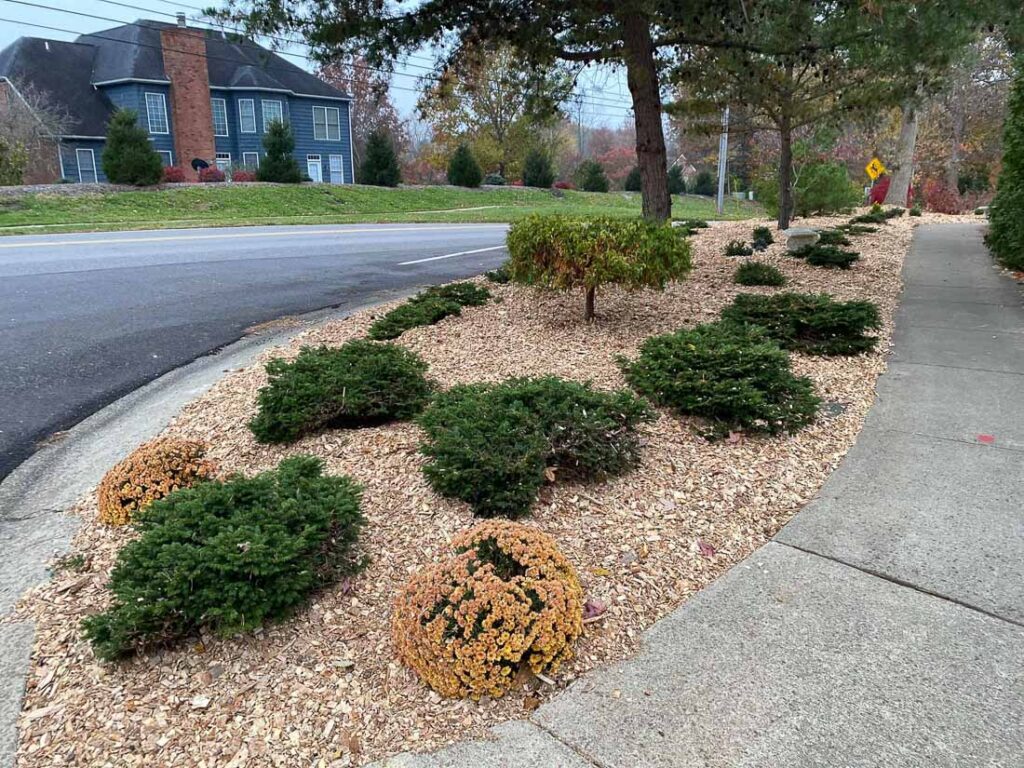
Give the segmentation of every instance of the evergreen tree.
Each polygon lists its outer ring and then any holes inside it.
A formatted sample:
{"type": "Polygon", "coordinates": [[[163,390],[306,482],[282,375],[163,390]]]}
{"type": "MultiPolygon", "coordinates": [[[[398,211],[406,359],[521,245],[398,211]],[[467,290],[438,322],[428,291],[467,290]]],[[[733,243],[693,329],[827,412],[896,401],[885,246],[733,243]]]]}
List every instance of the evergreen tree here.
{"type": "Polygon", "coordinates": [[[551,187],[555,180],[555,174],[550,160],[547,154],[538,149],[533,149],[528,154],[524,162],[522,179],[525,186],[546,189],[551,187]]]}
{"type": "Polygon", "coordinates": [[[291,183],[300,183],[302,176],[299,166],[293,154],[295,145],[294,137],[288,123],[278,120],[273,120],[269,125],[263,143],[266,153],[257,172],[257,179],[264,182],[291,183]]]}
{"type": "Polygon", "coordinates": [[[696,176],[692,190],[693,194],[704,196],[715,196],[717,193],[717,187],[714,176],[708,170],[702,170],[696,176]]]}
{"type": "Polygon", "coordinates": [[[641,191],[642,185],[641,178],[641,174],[639,166],[634,166],[630,171],[624,182],[624,188],[626,191],[637,192],[641,191]]]}
{"type": "Polygon", "coordinates": [[[584,191],[595,192],[607,192],[609,189],[609,181],[602,166],[597,162],[593,160],[585,160],[577,169],[575,175],[576,184],[578,188],[584,191]]]}
{"type": "Polygon", "coordinates": [[[366,144],[365,159],[360,167],[357,181],[361,184],[389,187],[396,187],[401,181],[401,174],[395,152],[390,138],[381,130],[375,130],[369,134],[366,144]]]}
{"type": "Polygon", "coordinates": [[[999,262],[1007,268],[1024,271],[1024,178],[1024,54],[1017,54],[1017,73],[1010,94],[1004,132],[1002,170],[999,177],[998,188],[989,213],[991,224],[988,243],[999,262]]]}
{"type": "Polygon", "coordinates": [[[101,159],[102,168],[107,178],[111,183],[128,184],[139,186],[155,185],[161,180],[163,170],[161,158],[153,148],[146,130],[138,125],[136,111],[123,109],[115,112],[109,121],[105,146],[101,159]]]}
{"type": "Polygon", "coordinates": [[[457,149],[450,160],[447,172],[449,183],[458,186],[475,188],[480,186],[483,178],[482,171],[467,144],[461,144],[457,149]]]}
{"type": "Polygon", "coordinates": [[[686,190],[685,181],[682,172],[682,167],[675,165],[669,169],[668,178],[669,191],[670,195],[680,195],[685,194],[686,190]]]}

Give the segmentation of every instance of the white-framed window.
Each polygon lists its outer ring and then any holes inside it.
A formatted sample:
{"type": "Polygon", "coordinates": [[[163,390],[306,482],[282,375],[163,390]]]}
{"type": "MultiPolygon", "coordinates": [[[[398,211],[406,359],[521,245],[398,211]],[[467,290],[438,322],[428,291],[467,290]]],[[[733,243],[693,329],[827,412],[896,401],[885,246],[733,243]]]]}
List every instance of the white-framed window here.
{"type": "Polygon", "coordinates": [[[263,133],[267,132],[271,122],[276,121],[283,121],[283,113],[282,102],[278,100],[262,100],[261,102],[263,117],[263,133]]]}
{"type": "Polygon", "coordinates": [[[217,168],[225,172],[230,169],[232,160],[230,152],[218,152],[215,156],[215,163],[217,168]]]}
{"type": "Polygon", "coordinates": [[[311,180],[316,183],[321,183],[323,180],[321,158],[320,154],[314,155],[307,155],[307,174],[311,180]]]}
{"type": "Polygon", "coordinates": [[[256,133],[256,121],[254,99],[239,99],[238,103],[239,115],[239,131],[242,133],[256,133]]]}
{"type": "Polygon", "coordinates": [[[173,155],[171,151],[158,151],[158,153],[161,158],[162,163],[164,167],[168,167],[173,166],[173,155]]]}
{"type": "Polygon", "coordinates": [[[161,93],[146,92],[145,97],[149,130],[150,134],[169,134],[169,127],[165,96],[161,93]]]}
{"type": "Polygon", "coordinates": [[[222,98],[211,98],[211,107],[213,128],[215,136],[225,137],[229,136],[226,101],[222,98]]]}
{"type": "Polygon", "coordinates": [[[97,183],[97,174],[94,150],[88,149],[76,148],[76,160],[78,168],[79,182],[84,183],[97,183]]]}
{"type": "Polygon", "coordinates": [[[340,184],[344,183],[344,173],[343,156],[339,154],[331,154],[329,157],[329,179],[332,184],[340,184]]]}
{"type": "Polygon", "coordinates": [[[242,162],[246,167],[257,168],[259,167],[259,160],[260,156],[258,152],[242,152],[242,162]]]}
{"type": "Polygon", "coordinates": [[[336,107],[313,106],[314,141],[341,141],[340,109],[336,107]]]}

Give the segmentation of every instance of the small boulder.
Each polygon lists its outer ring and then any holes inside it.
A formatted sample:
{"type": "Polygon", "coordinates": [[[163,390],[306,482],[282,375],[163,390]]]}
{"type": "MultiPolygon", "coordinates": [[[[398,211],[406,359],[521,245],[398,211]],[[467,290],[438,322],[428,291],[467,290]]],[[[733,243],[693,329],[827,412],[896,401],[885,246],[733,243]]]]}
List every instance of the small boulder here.
{"type": "Polygon", "coordinates": [[[795,227],[783,231],[787,238],[787,250],[791,252],[799,250],[807,246],[816,244],[821,236],[815,229],[795,227]]]}

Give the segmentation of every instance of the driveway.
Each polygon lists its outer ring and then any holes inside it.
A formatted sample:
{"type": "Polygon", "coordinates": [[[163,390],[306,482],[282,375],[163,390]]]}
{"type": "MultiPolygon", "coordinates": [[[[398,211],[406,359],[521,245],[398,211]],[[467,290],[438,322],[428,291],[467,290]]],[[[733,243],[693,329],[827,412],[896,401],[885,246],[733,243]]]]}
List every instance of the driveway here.
{"type": "Polygon", "coordinates": [[[354,308],[421,286],[475,275],[504,261],[504,224],[442,225],[291,226],[7,237],[0,240],[0,471],[0,480],[31,453],[36,443],[72,425],[128,391],[241,337],[254,325],[327,307],[354,308]]]}

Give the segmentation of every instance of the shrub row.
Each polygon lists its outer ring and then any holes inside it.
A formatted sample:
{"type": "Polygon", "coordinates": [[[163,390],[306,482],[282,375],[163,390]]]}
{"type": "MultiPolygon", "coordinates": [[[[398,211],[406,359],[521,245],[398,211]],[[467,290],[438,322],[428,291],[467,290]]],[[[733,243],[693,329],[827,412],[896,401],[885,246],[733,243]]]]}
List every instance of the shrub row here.
{"type": "Polygon", "coordinates": [[[390,340],[398,337],[406,331],[414,327],[432,325],[451,315],[460,315],[462,307],[483,305],[490,297],[490,291],[471,282],[463,282],[428,288],[386,314],[374,322],[368,332],[369,338],[377,340],[390,340]]]}

